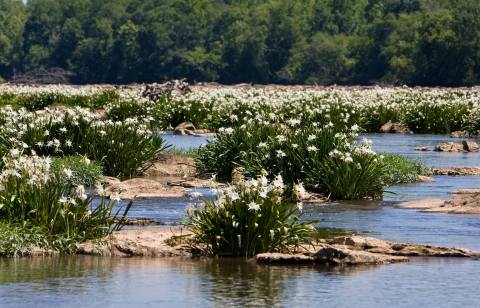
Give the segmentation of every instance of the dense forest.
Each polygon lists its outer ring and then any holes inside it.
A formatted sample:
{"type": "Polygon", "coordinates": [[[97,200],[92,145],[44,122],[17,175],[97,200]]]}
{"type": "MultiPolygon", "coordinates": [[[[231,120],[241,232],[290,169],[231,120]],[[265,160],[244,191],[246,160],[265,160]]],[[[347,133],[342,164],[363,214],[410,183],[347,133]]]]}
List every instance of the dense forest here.
{"type": "Polygon", "coordinates": [[[480,80],[480,0],[252,0],[30,0],[25,3],[19,0],[0,0],[0,79],[10,80],[14,75],[36,69],[58,67],[74,72],[73,83],[116,83],[149,82],[186,77],[191,81],[215,81],[223,83],[237,83],[242,82],[296,84],[371,84],[375,83],[455,86],[477,84],[480,80]]]}

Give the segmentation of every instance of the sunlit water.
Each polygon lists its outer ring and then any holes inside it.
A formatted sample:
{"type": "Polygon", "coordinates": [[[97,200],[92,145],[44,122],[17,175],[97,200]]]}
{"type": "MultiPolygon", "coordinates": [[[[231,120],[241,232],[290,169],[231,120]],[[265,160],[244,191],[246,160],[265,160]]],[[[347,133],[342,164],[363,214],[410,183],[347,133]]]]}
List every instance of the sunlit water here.
{"type": "MultiPolygon", "coordinates": [[[[253,262],[236,259],[206,259],[194,260],[135,258],[66,257],[62,258],[0,259],[0,307],[245,307],[306,307],[479,307],[478,278],[480,274],[480,261],[461,259],[416,259],[409,263],[370,267],[260,266],[253,262]]],[[[356,232],[390,240],[469,248],[480,252],[480,218],[468,216],[422,213],[413,209],[400,209],[393,205],[397,201],[431,198],[448,198],[448,192],[461,188],[480,188],[480,177],[435,177],[435,182],[390,187],[384,197],[385,202],[347,202],[305,206],[303,219],[318,221],[319,226],[349,229],[356,232]]],[[[401,153],[413,158],[422,158],[429,166],[480,166],[480,157],[475,153],[462,154],[413,151],[416,146],[433,146],[441,142],[452,141],[448,136],[416,135],[412,136],[386,135],[370,135],[376,151],[401,153]]],[[[183,199],[137,200],[129,216],[151,218],[173,225],[182,221],[189,200],[183,199]]],[[[196,147],[205,142],[207,138],[168,136],[181,150],[196,147]]],[[[212,196],[208,190],[200,190],[208,197],[212,196]]]]}

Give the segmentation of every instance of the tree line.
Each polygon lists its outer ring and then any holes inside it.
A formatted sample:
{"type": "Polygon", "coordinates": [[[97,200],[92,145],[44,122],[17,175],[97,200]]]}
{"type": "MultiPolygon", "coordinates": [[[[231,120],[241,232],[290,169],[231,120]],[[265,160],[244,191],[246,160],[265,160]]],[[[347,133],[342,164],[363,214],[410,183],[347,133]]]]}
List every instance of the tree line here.
{"type": "Polygon", "coordinates": [[[113,83],[156,82],[170,79],[186,77],[191,81],[215,81],[224,83],[339,84],[397,84],[453,86],[477,84],[480,78],[480,0],[304,0],[300,1],[266,0],[30,0],[25,3],[19,0],[0,0],[0,78],[10,79],[16,74],[42,68],[58,67],[74,72],[73,83],[113,83]]]}

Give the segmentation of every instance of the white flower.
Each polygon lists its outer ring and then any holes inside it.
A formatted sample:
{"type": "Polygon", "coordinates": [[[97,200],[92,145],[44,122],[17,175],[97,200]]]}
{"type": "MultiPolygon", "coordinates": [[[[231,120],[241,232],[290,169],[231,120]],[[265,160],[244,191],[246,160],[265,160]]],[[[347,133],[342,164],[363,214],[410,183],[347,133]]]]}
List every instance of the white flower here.
{"type": "Polygon", "coordinates": [[[319,149],[315,146],[308,146],[307,149],[308,152],[315,152],[319,149]]]}
{"type": "Polygon", "coordinates": [[[238,193],[236,192],[232,192],[230,196],[231,200],[234,201],[240,199],[240,197],[238,193]]]}
{"type": "Polygon", "coordinates": [[[276,138],[280,143],[285,141],[287,140],[285,136],[281,135],[277,135],[279,136],[276,136],[276,138]]]}
{"type": "Polygon", "coordinates": [[[71,178],[73,176],[73,172],[72,170],[68,168],[64,168],[63,170],[64,174],[68,177],[66,178],[71,178]]]}
{"type": "Polygon", "coordinates": [[[87,199],[87,195],[85,193],[85,189],[83,185],[79,185],[78,187],[77,185],[76,192],[78,196],[81,200],[85,200],[87,199]]]}
{"type": "Polygon", "coordinates": [[[277,157],[286,157],[287,155],[281,150],[277,150],[276,153],[277,153],[277,157]]]}
{"type": "Polygon", "coordinates": [[[68,199],[66,197],[62,196],[59,200],[60,203],[67,203],[68,201],[68,199]]]}
{"type": "Polygon", "coordinates": [[[283,179],[281,175],[277,175],[274,181],[273,182],[274,187],[278,188],[283,189],[284,187],[283,179]]]}
{"type": "Polygon", "coordinates": [[[260,205],[254,202],[252,202],[248,204],[248,209],[251,210],[256,211],[260,210],[260,205]]]}

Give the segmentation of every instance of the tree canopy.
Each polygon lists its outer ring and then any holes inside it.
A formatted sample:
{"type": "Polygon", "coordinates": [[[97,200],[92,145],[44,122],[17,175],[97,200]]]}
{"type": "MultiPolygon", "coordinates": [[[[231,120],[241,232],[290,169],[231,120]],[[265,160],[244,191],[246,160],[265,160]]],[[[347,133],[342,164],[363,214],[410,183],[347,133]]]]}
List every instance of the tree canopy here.
{"type": "Polygon", "coordinates": [[[371,84],[376,83],[454,86],[477,84],[480,79],[480,0],[305,0],[299,1],[263,0],[30,0],[25,3],[19,0],[0,0],[0,77],[8,79],[18,73],[43,68],[59,67],[75,73],[73,81],[77,83],[111,83],[156,82],[168,79],[185,77],[192,81],[215,81],[223,83],[237,83],[242,82],[296,84],[371,84]]]}

